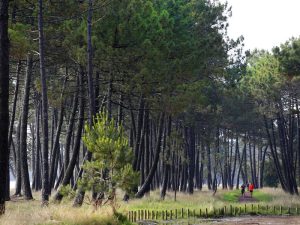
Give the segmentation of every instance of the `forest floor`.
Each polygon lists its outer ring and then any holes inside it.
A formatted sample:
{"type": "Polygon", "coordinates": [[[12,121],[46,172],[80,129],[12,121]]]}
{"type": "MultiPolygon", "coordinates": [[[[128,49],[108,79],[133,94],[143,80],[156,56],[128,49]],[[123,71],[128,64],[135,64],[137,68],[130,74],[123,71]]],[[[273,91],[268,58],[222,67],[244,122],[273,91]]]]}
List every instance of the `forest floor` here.
{"type": "MultiPolygon", "coordinates": [[[[34,193],[35,200],[26,201],[21,198],[15,199],[7,203],[6,215],[0,218],[0,225],[27,225],[38,224],[42,225],[46,224],[81,225],[108,225],[119,225],[122,223],[114,217],[111,208],[107,206],[94,211],[93,207],[88,201],[80,208],[72,208],[72,201],[65,198],[61,204],[55,204],[50,201],[49,206],[41,209],[40,198],[40,193],[34,193]]],[[[118,203],[117,205],[118,211],[126,215],[131,210],[146,209],[151,210],[182,209],[180,208],[193,209],[207,208],[211,210],[214,208],[220,208],[231,205],[235,207],[243,206],[246,202],[239,202],[240,194],[240,190],[228,191],[219,189],[214,196],[210,190],[197,191],[192,195],[181,193],[177,193],[177,198],[174,202],[174,193],[169,191],[164,200],[160,200],[159,191],[155,191],[141,199],[133,199],[126,203],[121,200],[123,195],[122,191],[118,193],[118,203]]],[[[286,207],[300,206],[300,196],[290,196],[279,189],[267,188],[260,190],[255,190],[254,197],[260,205],[267,204],[270,206],[278,206],[282,205],[286,207]]],[[[238,223],[229,223],[225,217],[224,221],[217,220],[213,220],[209,223],[213,224],[219,221],[218,224],[243,224],[242,222],[238,223]]],[[[300,217],[295,218],[300,221],[300,217]]],[[[199,220],[197,224],[202,224],[199,220]]],[[[287,222],[290,224],[297,224],[295,223],[287,222]]],[[[241,219],[245,217],[237,217],[241,219]]],[[[206,220],[205,224],[209,224],[206,220]]],[[[232,219],[237,221],[237,218],[232,219]]],[[[255,224],[249,221],[250,224],[255,224]]],[[[289,217],[291,220],[293,217],[289,217]]]]}

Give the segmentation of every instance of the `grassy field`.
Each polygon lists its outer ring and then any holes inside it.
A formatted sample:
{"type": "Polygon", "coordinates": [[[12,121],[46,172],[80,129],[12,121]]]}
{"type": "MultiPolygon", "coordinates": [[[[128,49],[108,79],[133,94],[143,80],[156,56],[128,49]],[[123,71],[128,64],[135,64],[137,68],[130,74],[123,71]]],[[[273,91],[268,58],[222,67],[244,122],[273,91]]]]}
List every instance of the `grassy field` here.
{"type": "MultiPolygon", "coordinates": [[[[55,224],[72,225],[120,225],[128,222],[119,220],[114,216],[110,207],[104,207],[99,209],[95,212],[90,204],[85,204],[80,208],[72,208],[72,201],[66,200],[59,204],[55,204],[51,202],[47,208],[41,208],[39,199],[40,193],[35,193],[36,200],[32,201],[25,201],[21,200],[8,202],[6,215],[0,218],[0,225],[7,225],[55,224]]],[[[235,207],[243,206],[246,203],[239,203],[238,199],[241,193],[237,190],[232,191],[220,190],[213,196],[211,191],[204,190],[202,191],[196,191],[193,195],[178,193],[176,203],[174,200],[174,193],[168,193],[164,201],[160,200],[159,195],[159,191],[155,191],[141,199],[135,199],[131,200],[127,203],[122,202],[122,193],[118,193],[118,211],[126,215],[128,211],[142,209],[156,210],[186,209],[206,209],[211,210],[214,208],[220,208],[231,205],[235,207]]],[[[282,205],[286,207],[291,207],[300,206],[300,196],[291,196],[278,189],[265,188],[262,190],[255,190],[254,195],[260,205],[278,206],[282,205]]]]}
{"type": "MultiPolygon", "coordinates": [[[[173,209],[188,208],[193,209],[206,208],[210,209],[215,208],[222,208],[225,206],[232,205],[236,207],[240,207],[246,203],[239,203],[238,199],[240,196],[240,190],[234,190],[231,191],[227,190],[218,190],[216,194],[213,196],[211,191],[205,190],[201,191],[196,191],[193,195],[178,193],[176,202],[175,203],[173,193],[169,193],[164,201],[160,200],[158,191],[150,193],[150,196],[147,196],[142,199],[133,199],[127,204],[121,203],[121,210],[127,211],[132,210],[144,209],[155,210],[173,209]]],[[[255,199],[257,199],[258,203],[262,205],[277,206],[284,205],[282,206],[291,207],[300,206],[300,196],[291,196],[285,193],[281,189],[269,188],[265,188],[261,190],[255,190],[253,195],[255,199]]]]}

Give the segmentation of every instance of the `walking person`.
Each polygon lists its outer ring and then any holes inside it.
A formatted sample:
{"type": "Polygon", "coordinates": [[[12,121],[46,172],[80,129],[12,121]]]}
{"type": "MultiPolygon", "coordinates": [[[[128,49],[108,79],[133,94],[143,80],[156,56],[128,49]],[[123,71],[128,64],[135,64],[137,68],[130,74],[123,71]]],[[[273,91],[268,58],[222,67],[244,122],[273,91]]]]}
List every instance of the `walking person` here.
{"type": "Polygon", "coordinates": [[[241,193],[243,197],[245,197],[245,193],[246,185],[244,184],[242,184],[241,189],[241,193]]]}
{"type": "Polygon", "coordinates": [[[249,189],[251,197],[251,199],[253,194],[254,188],[254,184],[252,183],[249,184],[249,189]]]}

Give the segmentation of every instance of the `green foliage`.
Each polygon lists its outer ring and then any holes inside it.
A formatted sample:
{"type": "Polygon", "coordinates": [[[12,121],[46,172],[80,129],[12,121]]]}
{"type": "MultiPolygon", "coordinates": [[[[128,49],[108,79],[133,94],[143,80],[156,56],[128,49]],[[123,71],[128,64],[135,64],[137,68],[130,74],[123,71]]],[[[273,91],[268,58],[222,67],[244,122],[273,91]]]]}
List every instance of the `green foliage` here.
{"type": "Polygon", "coordinates": [[[25,24],[19,23],[17,23],[12,25],[9,29],[9,36],[11,48],[10,52],[13,57],[17,59],[24,59],[29,50],[31,50],[31,39],[29,35],[30,31],[30,26],[25,24]]]}
{"type": "Polygon", "coordinates": [[[132,151],[129,146],[127,138],[121,126],[116,126],[114,119],[109,120],[107,114],[108,113],[99,113],[94,119],[93,126],[85,125],[85,133],[83,137],[83,141],[89,151],[93,153],[93,159],[84,165],[85,174],[78,184],[86,190],[92,190],[104,192],[111,195],[117,187],[129,192],[137,183],[138,173],[133,171],[131,164],[132,158],[132,151]]]}
{"type": "Polygon", "coordinates": [[[61,187],[59,191],[62,196],[66,197],[70,200],[74,198],[76,192],[72,189],[71,185],[64,185],[66,186],[61,186],[61,187]]]}
{"type": "Polygon", "coordinates": [[[275,47],[273,50],[274,56],[279,60],[280,64],[280,69],[283,74],[292,78],[294,76],[300,76],[300,38],[291,38],[290,40],[283,44],[279,47],[275,47]]]}

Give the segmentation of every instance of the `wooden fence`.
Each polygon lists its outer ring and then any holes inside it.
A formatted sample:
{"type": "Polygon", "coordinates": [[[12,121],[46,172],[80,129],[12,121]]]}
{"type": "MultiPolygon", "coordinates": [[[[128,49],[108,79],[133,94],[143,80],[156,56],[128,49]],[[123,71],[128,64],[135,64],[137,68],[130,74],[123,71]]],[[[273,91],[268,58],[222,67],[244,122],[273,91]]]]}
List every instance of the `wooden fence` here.
{"type": "Polygon", "coordinates": [[[172,210],[137,210],[128,212],[128,218],[130,222],[133,222],[149,220],[170,220],[200,218],[214,218],[228,216],[251,215],[300,215],[300,208],[296,207],[273,206],[254,204],[246,204],[243,206],[233,206],[231,205],[216,209],[216,208],[209,209],[207,208],[201,209],[195,210],[197,209],[186,209],[184,208],[172,210]]]}

